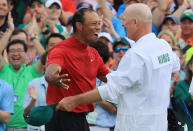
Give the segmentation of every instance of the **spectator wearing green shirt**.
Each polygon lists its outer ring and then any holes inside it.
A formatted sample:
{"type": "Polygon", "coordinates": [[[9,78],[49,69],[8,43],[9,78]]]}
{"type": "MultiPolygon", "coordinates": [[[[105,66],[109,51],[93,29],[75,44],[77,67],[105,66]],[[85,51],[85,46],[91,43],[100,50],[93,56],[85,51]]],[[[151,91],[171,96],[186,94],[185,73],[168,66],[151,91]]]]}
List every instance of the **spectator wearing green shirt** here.
{"type": "MultiPolygon", "coordinates": [[[[24,99],[25,91],[29,82],[30,81],[35,78],[42,76],[43,71],[43,67],[40,61],[36,62],[38,63],[33,63],[32,65],[26,66],[25,62],[27,54],[26,56],[27,47],[26,42],[18,38],[12,39],[15,35],[11,36],[14,29],[13,22],[11,18],[9,16],[8,21],[9,27],[5,33],[1,40],[0,57],[0,78],[4,80],[13,86],[14,92],[14,115],[11,116],[10,120],[7,124],[7,130],[9,131],[11,130],[18,131],[26,130],[27,125],[24,120],[23,115],[24,110],[23,107],[23,103],[24,99]],[[6,48],[8,61],[9,64],[6,63],[3,58],[2,53],[5,48],[6,48]],[[8,42],[10,38],[11,42],[8,42]]],[[[39,42],[39,40],[35,36],[31,38],[34,42],[35,46],[37,50],[41,50],[44,53],[43,48],[39,42]]],[[[41,53],[40,51],[37,52],[41,53]]]]}

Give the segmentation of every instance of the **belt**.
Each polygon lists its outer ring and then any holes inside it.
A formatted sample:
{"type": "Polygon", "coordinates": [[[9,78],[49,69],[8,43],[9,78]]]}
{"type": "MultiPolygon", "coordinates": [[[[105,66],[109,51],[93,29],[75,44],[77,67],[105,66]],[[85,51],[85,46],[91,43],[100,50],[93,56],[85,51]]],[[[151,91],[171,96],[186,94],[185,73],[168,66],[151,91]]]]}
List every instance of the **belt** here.
{"type": "MultiPolygon", "coordinates": [[[[93,124],[89,124],[90,128],[91,127],[95,126],[100,127],[100,126],[93,124]]],[[[115,128],[113,127],[105,127],[108,128],[111,130],[115,128]]]]}
{"type": "Polygon", "coordinates": [[[89,124],[89,126],[98,126],[94,124],[93,124],[89,124]]]}

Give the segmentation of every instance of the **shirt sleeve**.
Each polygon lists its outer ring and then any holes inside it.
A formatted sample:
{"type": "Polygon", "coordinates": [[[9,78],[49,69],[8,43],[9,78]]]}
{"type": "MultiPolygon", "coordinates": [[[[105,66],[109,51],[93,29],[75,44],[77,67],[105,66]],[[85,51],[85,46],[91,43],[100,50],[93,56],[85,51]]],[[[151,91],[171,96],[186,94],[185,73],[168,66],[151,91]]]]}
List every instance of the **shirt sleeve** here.
{"type": "Polygon", "coordinates": [[[6,89],[3,96],[5,97],[3,97],[1,102],[3,102],[1,104],[3,105],[1,109],[5,112],[7,112],[13,114],[14,112],[14,96],[13,87],[8,85],[6,88],[6,89]]]}
{"type": "Polygon", "coordinates": [[[111,72],[111,73],[107,75],[107,84],[104,85],[99,87],[98,88],[100,95],[103,100],[114,99],[116,99],[119,95],[124,93],[126,89],[139,86],[143,80],[143,70],[142,68],[144,63],[142,61],[136,54],[127,52],[123,58],[122,59],[117,70],[118,71],[111,72]]]}
{"type": "Polygon", "coordinates": [[[53,48],[49,51],[48,56],[47,64],[45,65],[49,66],[47,65],[54,63],[59,64],[62,68],[64,64],[64,57],[63,59],[64,55],[64,52],[58,48],[53,48]]]}
{"type": "Polygon", "coordinates": [[[174,52],[173,55],[174,61],[173,65],[172,72],[178,72],[180,69],[180,61],[178,57],[174,52]]]}

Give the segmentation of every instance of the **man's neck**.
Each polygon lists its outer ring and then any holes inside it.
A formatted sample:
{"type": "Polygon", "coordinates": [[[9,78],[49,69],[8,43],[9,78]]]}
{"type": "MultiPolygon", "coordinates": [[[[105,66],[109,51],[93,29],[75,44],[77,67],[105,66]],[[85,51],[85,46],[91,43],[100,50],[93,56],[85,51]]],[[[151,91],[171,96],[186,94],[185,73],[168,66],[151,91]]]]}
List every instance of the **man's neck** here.
{"type": "Polygon", "coordinates": [[[86,45],[87,45],[87,43],[82,37],[82,36],[77,33],[74,33],[74,37],[77,39],[82,43],[86,45]]]}
{"type": "Polygon", "coordinates": [[[0,16],[0,26],[1,26],[5,23],[6,17],[2,16],[0,16]]]}

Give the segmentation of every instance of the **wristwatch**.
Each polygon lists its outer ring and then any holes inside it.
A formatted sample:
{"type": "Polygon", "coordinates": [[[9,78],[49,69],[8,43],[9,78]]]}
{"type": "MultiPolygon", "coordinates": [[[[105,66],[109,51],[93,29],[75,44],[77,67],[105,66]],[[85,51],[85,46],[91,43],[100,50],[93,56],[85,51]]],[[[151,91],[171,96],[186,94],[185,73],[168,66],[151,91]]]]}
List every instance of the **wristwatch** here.
{"type": "Polygon", "coordinates": [[[44,31],[42,31],[42,34],[47,35],[51,32],[47,29],[44,31]]]}
{"type": "Polygon", "coordinates": [[[38,35],[35,34],[35,35],[31,37],[31,41],[35,40],[33,39],[38,39],[38,35]]]}

